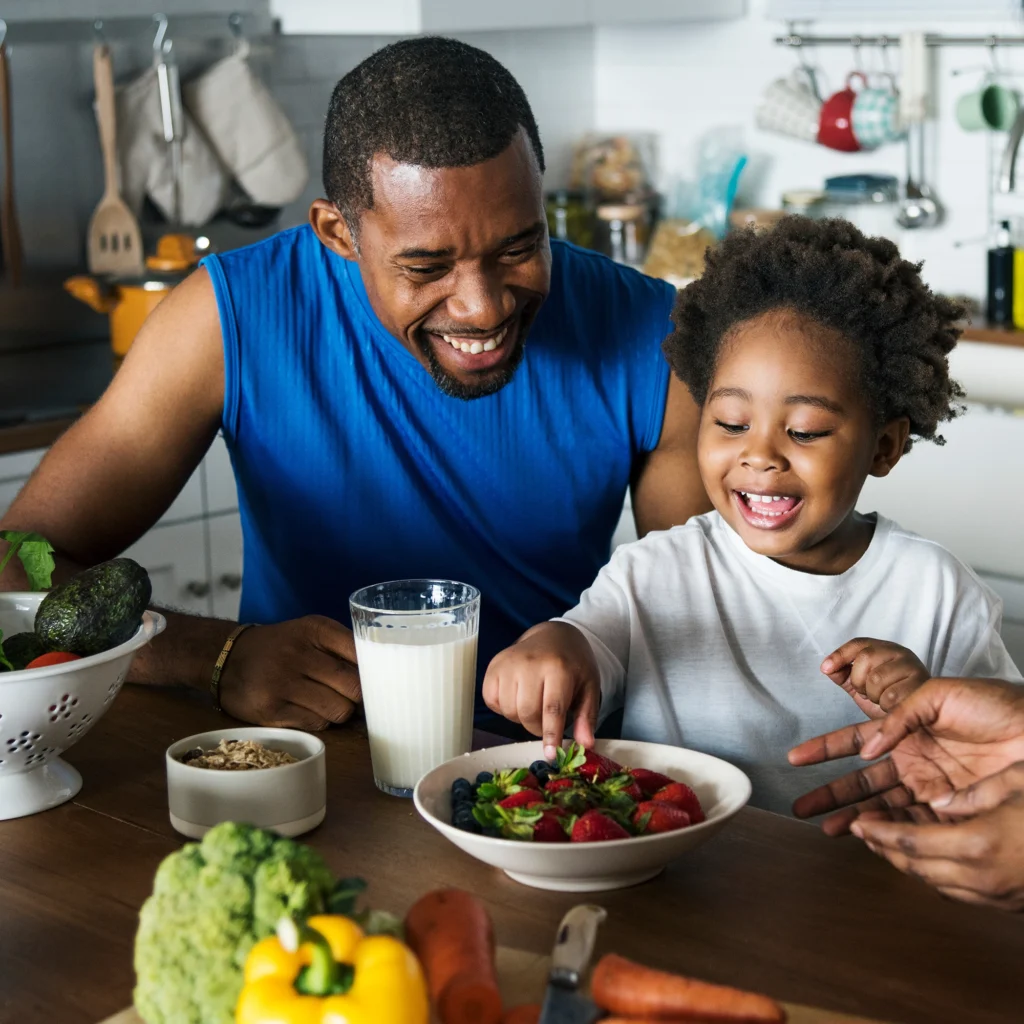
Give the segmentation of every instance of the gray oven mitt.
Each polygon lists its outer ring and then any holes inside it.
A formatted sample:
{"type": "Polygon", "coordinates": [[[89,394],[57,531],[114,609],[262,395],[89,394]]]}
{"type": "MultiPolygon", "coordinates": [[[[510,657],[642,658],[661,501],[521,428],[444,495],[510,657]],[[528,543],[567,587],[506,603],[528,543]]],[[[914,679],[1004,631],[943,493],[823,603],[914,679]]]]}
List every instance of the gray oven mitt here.
{"type": "MultiPolygon", "coordinates": [[[[118,145],[122,171],[122,189],[125,200],[136,214],[140,213],[146,194],[169,220],[173,210],[173,179],[170,146],[164,141],[157,76],[152,68],[133,81],[116,89],[118,145]]],[[[203,226],[219,211],[226,199],[229,179],[208,142],[187,111],[183,111],[181,204],[183,225],[203,226]]]]}
{"type": "Polygon", "coordinates": [[[183,86],[183,102],[213,147],[223,165],[256,204],[275,207],[284,206],[301,196],[309,177],[308,165],[301,143],[285,114],[266,88],[253,72],[247,60],[249,45],[244,41],[235,53],[215,64],[200,76],[183,86]]]}

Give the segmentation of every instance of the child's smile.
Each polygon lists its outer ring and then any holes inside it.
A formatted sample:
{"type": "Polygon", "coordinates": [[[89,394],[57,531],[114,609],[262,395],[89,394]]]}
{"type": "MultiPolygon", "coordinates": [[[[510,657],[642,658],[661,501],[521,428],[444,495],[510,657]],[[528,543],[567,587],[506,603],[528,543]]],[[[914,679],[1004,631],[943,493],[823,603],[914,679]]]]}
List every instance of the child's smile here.
{"type": "Polygon", "coordinates": [[[716,509],[751,549],[799,570],[816,573],[841,573],[853,565],[867,549],[874,528],[870,521],[854,513],[855,504],[867,475],[886,475],[902,453],[907,434],[907,421],[899,420],[880,428],[863,395],[855,347],[844,338],[790,310],[776,310],[739,325],[721,348],[702,414],[698,446],[701,476],[716,509]]]}

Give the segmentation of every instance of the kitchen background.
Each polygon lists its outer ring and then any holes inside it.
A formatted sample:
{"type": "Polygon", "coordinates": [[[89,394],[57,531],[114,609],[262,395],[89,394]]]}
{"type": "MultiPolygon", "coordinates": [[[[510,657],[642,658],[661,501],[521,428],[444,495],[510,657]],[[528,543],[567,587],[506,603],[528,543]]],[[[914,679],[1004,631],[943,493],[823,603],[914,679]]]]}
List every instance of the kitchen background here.
{"type": "MultiPolygon", "coordinates": [[[[950,546],[1003,594],[1007,607],[1004,634],[1018,663],[1024,663],[1024,536],[1018,515],[1024,496],[1024,333],[986,323],[989,251],[999,245],[999,222],[1009,221],[1010,243],[1024,244],[1024,191],[1002,193],[997,178],[1010,132],[963,129],[957,118],[957,99],[994,82],[1006,103],[1024,81],[1024,19],[1021,2],[929,0],[630,0],[520,0],[515,4],[458,0],[162,0],[171,50],[157,54],[188,83],[240,47],[289,122],[311,173],[303,193],[276,212],[259,210],[235,189],[231,214],[185,230],[218,250],[239,246],[304,220],[310,200],[319,195],[320,133],[330,93],[338,78],[379,46],[397,37],[425,31],[456,35],[495,54],[518,77],[532,101],[546,147],[551,224],[615,255],[681,282],[699,272],[702,246],[732,223],[769,224],[784,207],[817,215],[840,212],[898,242],[909,259],[922,260],[932,288],[972,299],[976,311],[952,362],[969,395],[968,413],[945,430],[947,446],[919,445],[888,480],[867,487],[862,503],[950,546]],[[924,160],[914,177],[927,183],[942,212],[940,223],[910,230],[895,223],[907,175],[907,149],[901,138],[858,153],[831,149],[806,137],[809,81],[800,64],[811,67],[822,98],[843,89],[849,71],[860,70],[884,93],[889,69],[910,105],[909,87],[922,84],[924,160]],[[921,74],[908,77],[917,50],[899,45],[905,32],[980,40],[970,45],[927,46],[921,74]],[[795,38],[840,37],[842,44],[787,46],[795,38]],[[854,175],[839,187],[821,196],[827,179],[854,175]],[[783,84],[790,109],[769,102],[783,84]],[[854,44],[884,36],[888,46],[854,44]]],[[[87,226],[105,184],[94,111],[93,44],[108,44],[122,115],[127,83],[138,82],[154,63],[154,10],[135,0],[0,0],[10,87],[13,198],[24,250],[24,274],[15,289],[7,234],[0,297],[0,513],[61,429],[99,395],[113,372],[110,321],[64,291],[67,278],[86,273],[87,226]]],[[[149,568],[159,600],[189,610],[234,617],[242,572],[242,544],[230,463],[219,441],[164,518],[130,552],[149,568]]],[[[170,227],[149,202],[137,208],[147,253],[170,227]]],[[[1012,279],[1013,255],[1005,251],[993,259],[1012,279]]],[[[633,535],[627,506],[615,542],[633,535]]],[[[831,141],[849,139],[849,128],[833,123],[831,141]]],[[[1010,295],[995,312],[1013,318],[1010,295]]]]}

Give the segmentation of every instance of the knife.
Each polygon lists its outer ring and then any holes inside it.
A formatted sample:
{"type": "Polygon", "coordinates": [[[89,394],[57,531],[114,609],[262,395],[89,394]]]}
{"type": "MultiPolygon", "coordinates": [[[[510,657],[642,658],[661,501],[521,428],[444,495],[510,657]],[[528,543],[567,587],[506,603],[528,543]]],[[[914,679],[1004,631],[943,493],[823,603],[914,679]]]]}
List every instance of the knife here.
{"type": "Polygon", "coordinates": [[[552,962],[540,1017],[539,1024],[595,1024],[604,1014],[594,1003],[578,992],[581,977],[586,969],[594,948],[598,927],[608,916],[604,908],[594,905],[578,905],[567,913],[560,924],[552,956],[552,962]]]}

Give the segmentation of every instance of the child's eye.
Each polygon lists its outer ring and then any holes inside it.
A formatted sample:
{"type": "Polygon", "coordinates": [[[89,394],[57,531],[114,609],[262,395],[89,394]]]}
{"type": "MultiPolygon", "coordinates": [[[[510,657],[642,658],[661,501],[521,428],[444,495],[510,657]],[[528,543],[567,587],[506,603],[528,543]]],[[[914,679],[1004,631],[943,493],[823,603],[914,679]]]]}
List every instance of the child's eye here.
{"type": "Polygon", "coordinates": [[[747,425],[739,424],[732,424],[716,419],[715,423],[722,428],[729,434],[738,434],[744,432],[749,429],[747,425]]]}
{"type": "Polygon", "coordinates": [[[789,436],[799,443],[806,443],[830,435],[833,431],[811,432],[789,430],[789,436]]]}

